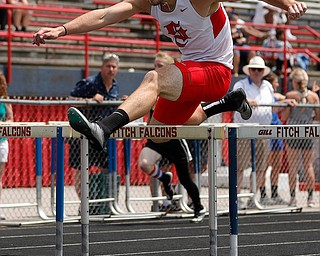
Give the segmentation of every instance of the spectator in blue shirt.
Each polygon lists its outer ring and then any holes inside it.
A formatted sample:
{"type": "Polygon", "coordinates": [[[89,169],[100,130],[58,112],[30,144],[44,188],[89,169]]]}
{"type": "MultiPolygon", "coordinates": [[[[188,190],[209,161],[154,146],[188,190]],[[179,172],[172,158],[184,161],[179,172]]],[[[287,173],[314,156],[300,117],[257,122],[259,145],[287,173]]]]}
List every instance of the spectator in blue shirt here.
{"type": "MultiPolygon", "coordinates": [[[[106,53],[103,57],[101,68],[98,74],[83,79],[77,82],[70,94],[70,99],[78,100],[93,101],[100,103],[107,100],[113,101],[115,100],[119,100],[118,84],[115,78],[118,72],[120,59],[116,54],[106,53]]],[[[79,198],[81,189],[80,184],[81,177],[80,172],[81,157],[80,150],[80,141],[77,139],[70,139],[70,150],[69,163],[72,168],[76,169],[75,174],[75,187],[79,198]]],[[[90,120],[94,120],[98,118],[110,115],[116,108],[115,106],[106,107],[106,106],[93,105],[89,106],[84,106],[80,108],[81,112],[90,120]]],[[[105,173],[108,166],[108,156],[106,152],[96,150],[89,145],[89,167],[94,166],[99,167],[105,173]]],[[[124,95],[121,99],[125,99],[124,95]]]]}

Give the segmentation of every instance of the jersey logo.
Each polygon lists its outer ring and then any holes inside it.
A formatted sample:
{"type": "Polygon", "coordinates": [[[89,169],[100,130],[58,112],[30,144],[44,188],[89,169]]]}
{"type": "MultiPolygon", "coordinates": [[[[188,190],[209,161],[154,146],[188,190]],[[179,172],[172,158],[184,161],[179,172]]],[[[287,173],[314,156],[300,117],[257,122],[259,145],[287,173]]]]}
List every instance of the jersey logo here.
{"type": "Polygon", "coordinates": [[[187,7],[184,8],[179,10],[182,12],[183,12],[187,9],[189,8],[187,7]]]}
{"type": "Polygon", "coordinates": [[[182,28],[180,25],[180,22],[176,23],[172,21],[168,25],[164,26],[167,30],[169,35],[171,35],[175,38],[174,39],[175,44],[179,47],[183,47],[188,43],[188,39],[190,38],[187,34],[187,30],[182,28]]]}

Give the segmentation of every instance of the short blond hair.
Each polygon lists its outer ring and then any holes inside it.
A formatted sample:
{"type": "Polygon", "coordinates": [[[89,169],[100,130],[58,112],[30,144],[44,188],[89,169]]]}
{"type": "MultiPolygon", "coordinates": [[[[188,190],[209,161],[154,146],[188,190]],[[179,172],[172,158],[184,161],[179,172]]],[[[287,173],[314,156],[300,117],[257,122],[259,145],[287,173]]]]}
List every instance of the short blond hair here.
{"type": "Polygon", "coordinates": [[[290,79],[292,80],[293,86],[294,88],[295,86],[299,89],[297,90],[305,90],[308,86],[308,82],[309,78],[307,73],[304,69],[300,68],[297,68],[293,70],[290,75],[290,79]]]}
{"type": "Polygon", "coordinates": [[[291,79],[297,82],[306,81],[310,80],[309,79],[307,72],[304,69],[300,68],[296,68],[291,72],[290,77],[291,79]]]}

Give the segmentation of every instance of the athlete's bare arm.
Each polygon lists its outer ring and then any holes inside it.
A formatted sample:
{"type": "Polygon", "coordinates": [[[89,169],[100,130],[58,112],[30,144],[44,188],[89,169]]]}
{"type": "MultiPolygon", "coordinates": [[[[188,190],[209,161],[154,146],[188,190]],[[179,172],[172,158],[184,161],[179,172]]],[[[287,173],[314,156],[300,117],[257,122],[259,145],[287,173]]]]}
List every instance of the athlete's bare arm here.
{"type": "Polygon", "coordinates": [[[264,2],[280,8],[288,12],[288,17],[291,19],[297,19],[301,17],[307,10],[307,8],[306,4],[302,2],[298,2],[294,0],[264,0],[264,2]]]}
{"type": "MultiPolygon", "coordinates": [[[[304,2],[300,2],[293,0],[262,0],[265,2],[269,4],[280,8],[288,12],[288,17],[291,19],[297,19],[301,17],[307,10],[307,7],[305,3],[304,2]]],[[[213,0],[213,2],[228,2],[228,0],[213,0]]]]}
{"type": "Polygon", "coordinates": [[[148,0],[125,0],[110,7],[99,9],[93,10],[78,17],[62,26],[54,28],[50,28],[46,27],[42,28],[34,34],[33,39],[33,44],[39,45],[45,43],[45,39],[57,39],[57,38],[65,35],[67,30],[67,34],[72,34],[88,32],[102,28],[108,25],[116,23],[126,19],[130,17],[135,14],[142,12],[147,12],[151,9],[148,0]]]}

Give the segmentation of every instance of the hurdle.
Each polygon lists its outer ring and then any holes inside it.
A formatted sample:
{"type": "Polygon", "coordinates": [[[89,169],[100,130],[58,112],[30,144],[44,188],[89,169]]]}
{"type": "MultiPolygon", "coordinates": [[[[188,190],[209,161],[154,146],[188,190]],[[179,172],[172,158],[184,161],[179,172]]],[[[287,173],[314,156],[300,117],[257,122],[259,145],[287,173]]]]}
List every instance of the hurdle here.
{"type": "Polygon", "coordinates": [[[10,122],[12,123],[0,124],[0,136],[10,138],[35,138],[35,148],[36,166],[35,170],[36,176],[36,197],[35,202],[31,203],[12,203],[0,204],[0,208],[13,208],[32,207],[32,206],[36,207],[37,212],[39,216],[43,221],[16,222],[11,222],[1,221],[0,224],[10,226],[19,226],[23,225],[40,223],[55,220],[52,218],[47,216],[43,209],[41,199],[42,177],[42,139],[44,137],[53,137],[52,131],[47,130],[43,132],[42,137],[40,132],[39,132],[43,127],[47,127],[46,122],[10,122]],[[31,136],[29,132],[34,130],[35,136],[31,136]],[[38,127],[36,128],[30,128],[32,127],[38,127]]]}
{"type": "MultiPolygon", "coordinates": [[[[29,131],[26,137],[38,137],[57,138],[57,156],[56,199],[56,256],[63,256],[63,231],[64,209],[64,175],[63,170],[64,148],[64,138],[74,137],[81,138],[81,221],[82,247],[82,255],[89,255],[89,216],[88,161],[88,140],[73,130],[66,124],[59,124],[61,125],[31,126],[33,125],[25,126],[29,131]]],[[[217,189],[216,185],[217,149],[217,139],[224,139],[224,125],[211,126],[134,126],[127,125],[111,135],[111,138],[149,138],[178,139],[182,138],[189,139],[209,139],[209,161],[208,166],[210,175],[209,178],[209,212],[210,220],[209,224],[210,232],[210,255],[217,255],[217,189]]]]}
{"type": "MultiPolygon", "coordinates": [[[[217,193],[216,181],[217,155],[217,140],[225,138],[224,125],[210,126],[140,126],[129,124],[113,133],[109,138],[134,138],[138,139],[145,138],[156,139],[154,138],[171,139],[209,139],[209,161],[208,165],[209,171],[209,196],[209,213],[210,219],[209,223],[210,235],[210,255],[217,255],[217,193]]],[[[82,159],[81,173],[84,174],[81,179],[81,211],[82,233],[82,255],[89,255],[89,215],[88,206],[89,202],[88,197],[88,191],[87,170],[88,164],[87,160],[82,159]]],[[[81,158],[88,158],[88,144],[87,143],[81,143],[81,158]]],[[[59,241],[61,247],[57,247],[57,255],[62,255],[62,241],[59,241]]],[[[60,222],[59,231],[63,230],[60,222]]],[[[87,140],[82,137],[83,142],[87,140]]],[[[68,131],[70,137],[70,130],[68,131]]]]}
{"type": "MultiPolygon", "coordinates": [[[[238,256],[238,212],[237,189],[237,139],[295,139],[320,138],[320,125],[270,125],[241,125],[231,124],[226,127],[229,146],[229,201],[230,223],[230,256],[238,256]]],[[[284,209],[268,209],[269,212],[295,211],[299,211],[303,210],[296,207],[289,207],[284,209]]]]}

